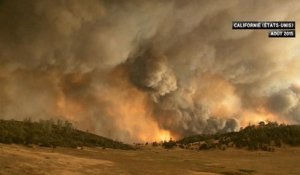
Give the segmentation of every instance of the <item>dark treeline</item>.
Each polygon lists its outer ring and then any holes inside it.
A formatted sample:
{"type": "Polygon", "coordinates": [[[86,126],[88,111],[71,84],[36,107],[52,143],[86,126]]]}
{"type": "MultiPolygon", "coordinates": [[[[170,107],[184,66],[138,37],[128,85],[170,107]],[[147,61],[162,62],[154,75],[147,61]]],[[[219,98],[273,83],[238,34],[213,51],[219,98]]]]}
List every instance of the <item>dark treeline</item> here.
{"type": "Polygon", "coordinates": [[[116,141],[103,137],[90,133],[75,129],[71,123],[67,121],[56,120],[41,120],[38,122],[31,121],[30,119],[25,119],[24,121],[6,120],[0,120],[0,143],[12,144],[10,143],[29,145],[31,144],[48,147],[54,147],[58,146],[65,147],[76,147],[81,146],[110,148],[123,149],[131,149],[133,148],[129,145],[116,141]]]}
{"type": "Polygon", "coordinates": [[[269,122],[267,123],[261,122],[257,125],[250,125],[245,128],[242,128],[239,132],[223,133],[219,133],[212,135],[198,135],[184,138],[176,143],[182,148],[192,147],[190,145],[197,145],[199,149],[207,149],[218,148],[223,150],[229,147],[242,148],[246,148],[250,150],[259,150],[274,151],[274,147],[280,147],[283,145],[296,146],[300,146],[300,125],[291,125],[279,124],[275,122],[269,122]]]}

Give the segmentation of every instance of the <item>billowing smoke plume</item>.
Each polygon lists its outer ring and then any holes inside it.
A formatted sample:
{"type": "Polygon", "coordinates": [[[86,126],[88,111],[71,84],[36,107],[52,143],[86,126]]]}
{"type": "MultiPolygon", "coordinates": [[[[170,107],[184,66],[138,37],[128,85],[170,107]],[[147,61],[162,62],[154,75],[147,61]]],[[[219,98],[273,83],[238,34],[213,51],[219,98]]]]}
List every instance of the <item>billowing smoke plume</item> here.
{"type": "Polygon", "coordinates": [[[127,1],[103,0],[0,0],[0,118],[5,119],[21,119],[28,117],[39,119],[59,118],[69,120],[79,128],[127,142],[176,138],[192,134],[234,131],[245,125],[263,120],[270,120],[288,123],[300,123],[300,56],[298,39],[269,39],[265,31],[231,31],[231,21],[236,20],[293,20],[300,23],[300,2],[296,0],[269,0],[265,1],[251,0],[223,0],[211,1],[193,0],[189,1],[175,0],[167,1],[159,0],[149,1],[131,0],[127,1]]]}
{"type": "Polygon", "coordinates": [[[155,96],[163,96],[177,89],[177,85],[176,78],[171,68],[167,64],[167,58],[163,55],[156,53],[150,48],[146,48],[150,50],[140,51],[143,53],[138,53],[134,56],[133,60],[129,60],[128,62],[133,61],[130,66],[130,70],[132,82],[136,85],[146,90],[152,91],[155,96]]]}

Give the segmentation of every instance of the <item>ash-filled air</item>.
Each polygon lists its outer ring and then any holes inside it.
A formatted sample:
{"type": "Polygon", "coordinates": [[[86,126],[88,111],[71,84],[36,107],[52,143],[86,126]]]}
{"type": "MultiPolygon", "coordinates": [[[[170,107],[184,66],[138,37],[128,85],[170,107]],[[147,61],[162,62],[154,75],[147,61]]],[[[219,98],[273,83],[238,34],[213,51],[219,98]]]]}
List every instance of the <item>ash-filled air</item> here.
{"type": "MultiPolygon", "coordinates": [[[[141,0],[118,1],[114,0],[0,0],[0,119],[23,119],[29,117],[36,120],[55,118],[72,121],[79,128],[101,135],[127,142],[160,140],[196,134],[234,131],[247,124],[267,120],[296,124],[300,124],[300,43],[298,38],[282,39],[268,38],[267,31],[251,30],[231,30],[232,21],[243,20],[282,21],[286,20],[300,22],[300,0],[218,0],[214,1],[194,0],[187,1],[179,0],[155,0],[151,1],[141,0]]],[[[296,33],[300,33],[297,26],[296,33]]]]}

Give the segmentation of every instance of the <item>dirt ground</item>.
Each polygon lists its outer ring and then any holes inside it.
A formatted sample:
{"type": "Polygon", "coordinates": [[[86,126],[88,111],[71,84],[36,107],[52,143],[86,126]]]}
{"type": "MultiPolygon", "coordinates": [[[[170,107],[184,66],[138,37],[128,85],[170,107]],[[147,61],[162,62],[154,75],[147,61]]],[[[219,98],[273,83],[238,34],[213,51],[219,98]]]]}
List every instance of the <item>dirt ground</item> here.
{"type": "Polygon", "coordinates": [[[146,147],[140,150],[132,151],[92,148],[85,148],[82,150],[67,148],[56,148],[53,153],[50,148],[30,148],[22,146],[0,144],[0,175],[103,175],[153,175],[160,174],[165,175],[169,174],[176,175],[216,175],[220,174],[229,175],[254,175],[259,174],[300,175],[300,148],[283,148],[275,150],[275,152],[266,152],[260,151],[252,152],[245,150],[240,150],[232,149],[224,151],[219,150],[197,151],[177,149],[171,150],[166,150],[159,148],[146,147]]]}

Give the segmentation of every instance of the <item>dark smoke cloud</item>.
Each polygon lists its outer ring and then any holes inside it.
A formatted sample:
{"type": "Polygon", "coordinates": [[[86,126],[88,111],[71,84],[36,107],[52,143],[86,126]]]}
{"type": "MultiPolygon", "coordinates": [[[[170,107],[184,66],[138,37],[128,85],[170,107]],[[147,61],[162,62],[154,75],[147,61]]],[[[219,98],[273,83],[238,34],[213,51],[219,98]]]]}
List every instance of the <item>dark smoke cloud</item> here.
{"type": "Polygon", "coordinates": [[[268,107],[277,114],[289,119],[297,123],[299,123],[300,119],[300,105],[299,101],[300,95],[300,91],[299,85],[293,85],[288,89],[282,90],[274,94],[269,98],[268,103],[268,107]]]}
{"type": "Polygon", "coordinates": [[[293,91],[289,90],[282,90],[270,97],[269,102],[269,108],[274,111],[276,112],[283,113],[288,113],[293,110],[296,106],[298,104],[299,100],[297,96],[293,91]]]}
{"type": "Polygon", "coordinates": [[[167,58],[161,54],[156,52],[153,48],[150,47],[146,50],[142,50],[138,52],[134,55],[133,60],[129,60],[130,64],[130,75],[133,83],[147,91],[152,91],[154,96],[163,96],[176,90],[177,88],[177,83],[176,78],[172,70],[168,65],[167,58]]]}
{"type": "Polygon", "coordinates": [[[129,0],[131,1],[71,0],[1,0],[0,7],[0,117],[6,119],[12,118],[19,119],[30,117],[37,119],[59,118],[73,121],[79,127],[106,136],[128,142],[158,138],[168,132],[176,136],[183,136],[192,134],[234,131],[243,125],[273,116],[276,120],[293,123],[300,123],[299,83],[300,65],[297,39],[269,39],[265,31],[231,31],[231,21],[236,20],[294,20],[299,23],[300,4],[298,0],[269,0],[265,1],[251,0],[222,0],[212,1],[192,0],[187,2],[179,0],[165,1],[161,0],[147,1],[129,0]]]}

